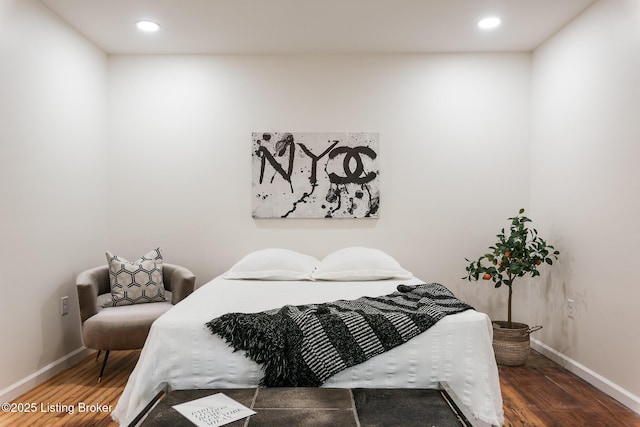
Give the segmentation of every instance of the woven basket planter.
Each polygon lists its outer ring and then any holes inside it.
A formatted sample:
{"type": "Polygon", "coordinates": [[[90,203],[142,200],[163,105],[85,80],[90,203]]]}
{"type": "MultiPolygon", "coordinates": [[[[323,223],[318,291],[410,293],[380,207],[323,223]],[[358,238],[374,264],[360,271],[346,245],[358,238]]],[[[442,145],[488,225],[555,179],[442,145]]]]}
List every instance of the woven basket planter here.
{"type": "Polygon", "coordinates": [[[527,324],[512,322],[512,328],[507,328],[507,321],[493,321],[493,347],[497,363],[501,365],[510,366],[520,366],[525,364],[528,358],[530,349],[530,334],[542,328],[542,326],[535,326],[530,328],[527,324]]]}

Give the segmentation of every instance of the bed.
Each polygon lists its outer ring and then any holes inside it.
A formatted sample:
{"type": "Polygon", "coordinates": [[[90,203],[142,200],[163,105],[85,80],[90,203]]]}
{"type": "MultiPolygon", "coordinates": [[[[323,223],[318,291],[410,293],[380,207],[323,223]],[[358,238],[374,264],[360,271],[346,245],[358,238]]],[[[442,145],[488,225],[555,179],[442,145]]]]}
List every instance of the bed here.
{"type": "MultiPolygon", "coordinates": [[[[287,304],[298,305],[389,294],[400,285],[417,285],[424,282],[405,271],[401,274],[378,274],[370,269],[361,268],[336,275],[334,265],[323,273],[314,259],[306,260],[295,268],[306,272],[308,261],[316,275],[304,274],[297,276],[286,270],[260,270],[260,278],[246,273],[234,274],[234,268],[205,284],[154,322],[137,364],[112,414],[113,419],[122,425],[128,424],[160,390],[232,388],[257,387],[263,375],[260,366],[231,347],[220,337],[212,334],[204,324],[228,312],[252,313],[273,309],[287,304]]],[[[409,341],[353,367],[347,368],[328,379],[321,387],[350,388],[440,388],[444,384],[453,391],[476,419],[492,425],[503,425],[502,401],[497,368],[492,347],[492,325],[487,315],[472,309],[460,313],[446,316],[432,327],[409,341]]],[[[333,260],[342,264],[349,258],[341,251],[333,260]]]]}

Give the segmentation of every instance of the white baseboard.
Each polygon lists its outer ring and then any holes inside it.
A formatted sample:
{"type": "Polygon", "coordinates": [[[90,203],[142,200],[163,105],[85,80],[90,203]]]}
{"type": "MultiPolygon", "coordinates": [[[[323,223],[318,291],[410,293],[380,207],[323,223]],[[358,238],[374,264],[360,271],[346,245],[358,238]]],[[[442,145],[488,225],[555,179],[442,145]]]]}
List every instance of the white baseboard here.
{"type": "Polygon", "coordinates": [[[554,349],[531,337],[531,347],[535,350],[557,363],[569,371],[588,382],[595,387],[618,401],[636,413],[640,414],[640,397],[635,395],[604,377],[554,349]]]}
{"type": "Polygon", "coordinates": [[[88,349],[84,347],[80,347],[74,351],[47,365],[23,379],[1,390],[0,391],[0,402],[9,402],[25,393],[61,372],[73,366],[91,354],[92,350],[88,349]]]}

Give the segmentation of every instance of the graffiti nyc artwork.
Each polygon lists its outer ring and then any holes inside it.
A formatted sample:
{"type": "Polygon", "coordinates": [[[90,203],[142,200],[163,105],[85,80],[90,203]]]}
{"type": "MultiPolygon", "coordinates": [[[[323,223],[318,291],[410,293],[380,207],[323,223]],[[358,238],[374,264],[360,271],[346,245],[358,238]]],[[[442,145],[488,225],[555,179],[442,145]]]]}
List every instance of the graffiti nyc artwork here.
{"type": "Polygon", "coordinates": [[[253,218],[378,218],[379,202],[378,133],[276,133],[252,133],[252,158],[253,218]]]}

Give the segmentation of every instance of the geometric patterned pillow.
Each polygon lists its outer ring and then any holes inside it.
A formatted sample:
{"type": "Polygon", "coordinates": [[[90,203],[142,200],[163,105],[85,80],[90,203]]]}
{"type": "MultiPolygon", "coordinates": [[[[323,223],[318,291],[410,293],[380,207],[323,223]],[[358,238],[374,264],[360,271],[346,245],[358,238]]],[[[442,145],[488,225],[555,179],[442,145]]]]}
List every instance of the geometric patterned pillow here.
{"type": "Polygon", "coordinates": [[[109,273],[112,301],[112,306],[117,306],[166,301],[163,281],[162,270],[163,258],[159,247],[145,255],[132,263],[107,251],[106,253],[109,269],[109,273]]]}

